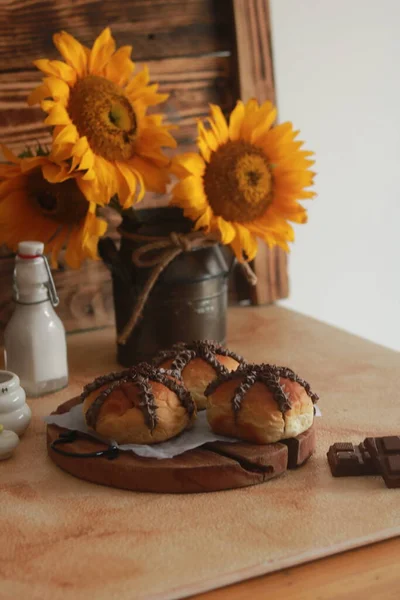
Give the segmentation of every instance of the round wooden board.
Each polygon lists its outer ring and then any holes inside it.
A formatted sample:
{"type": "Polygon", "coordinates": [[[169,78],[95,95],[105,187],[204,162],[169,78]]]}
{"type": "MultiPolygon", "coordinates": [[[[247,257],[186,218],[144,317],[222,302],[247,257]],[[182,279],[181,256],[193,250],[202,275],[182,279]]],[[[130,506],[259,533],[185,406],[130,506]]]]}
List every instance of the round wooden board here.
{"type": "MultiPolygon", "coordinates": [[[[99,484],[141,492],[172,493],[195,493],[217,491],[243,487],[262,483],[304,463],[314,451],[316,438],[314,426],[296,438],[279,443],[264,445],[256,445],[245,443],[230,443],[214,442],[203,447],[189,451],[172,459],[141,458],[130,452],[120,452],[117,457],[111,460],[105,457],[85,458],[65,456],[54,451],[50,445],[66,430],[55,425],[47,425],[47,448],[50,458],[61,468],[76,477],[99,484]]],[[[62,447],[70,452],[87,453],[105,449],[104,444],[88,437],[80,438],[62,447]]],[[[81,401],[78,397],[61,404],[55,412],[59,415],[66,412],[81,401]]]]}

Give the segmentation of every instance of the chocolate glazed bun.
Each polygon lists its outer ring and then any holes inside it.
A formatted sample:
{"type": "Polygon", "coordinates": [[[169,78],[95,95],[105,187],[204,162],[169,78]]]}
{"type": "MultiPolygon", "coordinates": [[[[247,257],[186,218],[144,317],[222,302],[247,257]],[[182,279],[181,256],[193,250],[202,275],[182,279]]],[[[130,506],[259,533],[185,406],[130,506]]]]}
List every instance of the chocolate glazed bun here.
{"type": "Polygon", "coordinates": [[[239,438],[253,443],[262,444],[273,443],[283,439],[295,437],[310,428],[313,423],[314,413],[314,403],[318,400],[318,396],[312,392],[308,383],[299,377],[289,368],[265,364],[257,365],[242,365],[234,372],[221,375],[208,386],[205,393],[208,397],[207,417],[212,430],[218,434],[239,438]]]}
{"type": "Polygon", "coordinates": [[[198,410],[206,409],[207,404],[207,399],[204,392],[209,383],[214,380],[216,376],[225,375],[238,368],[239,364],[243,362],[243,358],[215,342],[206,340],[189,343],[179,343],[174,345],[171,349],[163,351],[157,354],[153,361],[156,366],[171,370],[177,378],[181,379],[192,395],[198,410]]]}
{"type": "Polygon", "coordinates": [[[190,426],[196,417],[196,408],[190,394],[184,386],[163,369],[158,369],[142,362],[131,369],[97,378],[94,382],[86,386],[81,396],[86,423],[93,430],[105,438],[114,440],[120,444],[151,444],[164,441],[174,437],[190,426]]]}

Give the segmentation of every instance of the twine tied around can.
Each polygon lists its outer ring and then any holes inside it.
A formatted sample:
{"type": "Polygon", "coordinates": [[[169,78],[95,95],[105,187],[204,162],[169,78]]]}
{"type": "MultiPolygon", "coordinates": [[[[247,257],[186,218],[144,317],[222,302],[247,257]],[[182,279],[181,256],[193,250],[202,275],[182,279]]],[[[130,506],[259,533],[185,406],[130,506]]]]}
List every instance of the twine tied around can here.
{"type": "MultiPolygon", "coordinates": [[[[185,234],[172,232],[167,236],[152,236],[127,232],[121,226],[117,229],[121,236],[136,242],[143,242],[143,244],[132,252],[132,261],[138,268],[152,268],[148,279],[141,292],[133,309],[131,316],[117,339],[119,344],[125,345],[141,316],[143,309],[150,294],[159,277],[166,267],[178,256],[183,252],[189,252],[199,248],[209,247],[219,243],[220,239],[211,234],[207,235],[200,231],[193,231],[185,234]]],[[[249,284],[256,285],[258,278],[247,263],[240,263],[249,284]]]]}

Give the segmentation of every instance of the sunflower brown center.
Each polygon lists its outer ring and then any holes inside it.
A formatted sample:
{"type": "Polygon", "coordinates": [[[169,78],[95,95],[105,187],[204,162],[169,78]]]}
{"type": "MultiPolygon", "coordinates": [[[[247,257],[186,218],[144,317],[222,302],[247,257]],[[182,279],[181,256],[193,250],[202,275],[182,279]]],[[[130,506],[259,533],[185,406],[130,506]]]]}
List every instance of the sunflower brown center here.
{"type": "Polygon", "coordinates": [[[246,222],[251,221],[263,215],[272,200],[272,180],[271,169],[266,156],[260,149],[245,141],[230,141],[219,147],[212,155],[210,162],[207,166],[203,179],[205,192],[215,215],[223,217],[226,221],[246,222]]]}
{"type": "Polygon", "coordinates": [[[52,184],[45,180],[40,170],[32,172],[29,176],[29,197],[32,203],[38,206],[43,215],[61,224],[68,224],[73,225],[81,222],[85,217],[89,206],[87,201],[73,179],[70,179],[60,183],[52,184]]]}
{"type": "Polygon", "coordinates": [[[102,77],[94,75],[90,75],[78,81],[71,91],[68,107],[68,112],[80,135],[86,136],[93,151],[97,154],[102,156],[108,160],[128,160],[134,155],[137,129],[137,120],[133,107],[118,85],[102,77]]]}

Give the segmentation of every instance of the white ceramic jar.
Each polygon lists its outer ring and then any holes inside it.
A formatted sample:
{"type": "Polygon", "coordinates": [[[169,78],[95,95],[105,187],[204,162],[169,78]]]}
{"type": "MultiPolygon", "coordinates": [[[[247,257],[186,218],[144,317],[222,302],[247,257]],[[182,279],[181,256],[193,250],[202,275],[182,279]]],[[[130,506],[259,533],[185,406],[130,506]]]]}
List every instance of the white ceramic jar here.
{"type": "Polygon", "coordinates": [[[16,433],[9,430],[5,430],[0,423],[0,460],[4,460],[10,458],[15,449],[19,443],[19,439],[16,433]]]}
{"type": "Polygon", "coordinates": [[[13,373],[6,371],[0,371],[0,422],[3,426],[5,430],[10,430],[21,436],[29,425],[31,418],[31,410],[26,401],[26,395],[24,389],[21,387],[19,377],[13,373]]]}

